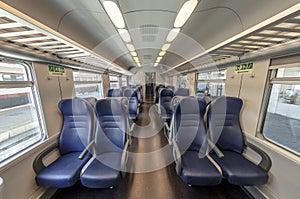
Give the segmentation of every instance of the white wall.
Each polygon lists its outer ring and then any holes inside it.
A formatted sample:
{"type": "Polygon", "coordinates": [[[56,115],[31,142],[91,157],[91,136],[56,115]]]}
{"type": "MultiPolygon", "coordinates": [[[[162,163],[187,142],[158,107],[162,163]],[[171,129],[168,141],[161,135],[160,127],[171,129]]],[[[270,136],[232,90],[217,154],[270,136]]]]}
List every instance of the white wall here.
{"type": "Polygon", "coordinates": [[[0,168],[0,175],[4,180],[4,191],[3,195],[4,199],[27,199],[33,195],[39,188],[35,182],[35,174],[33,168],[33,162],[36,156],[48,146],[58,141],[58,137],[62,122],[62,118],[57,105],[60,100],[64,98],[71,98],[73,95],[73,78],[71,69],[65,69],[66,75],[65,77],[49,77],[48,65],[44,64],[35,63],[34,66],[38,82],[38,87],[43,109],[46,126],[49,138],[35,148],[6,165],[0,168]]]}
{"type": "Polygon", "coordinates": [[[270,175],[270,179],[268,184],[267,184],[258,188],[271,198],[292,199],[298,199],[300,194],[299,184],[300,180],[300,158],[263,139],[258,132],[259,128],[258,124],[260,119],[264,94],[268,71],[269,64],[269,60],[264,60],[260,61],[254,61],[254,67],[253,74],[239,75],[234,73],[234,66],[233,66],[227,70],[226,89],[226,95],[239,97],[243,99],[244,105],[241,114],[241,120],[242,128],[247,137],[247,140],[262,148],[271,157],[273,165],[269,173],[270,175]],[[241,82],[241,89],[240,86],[239,82],[241,82]]]}

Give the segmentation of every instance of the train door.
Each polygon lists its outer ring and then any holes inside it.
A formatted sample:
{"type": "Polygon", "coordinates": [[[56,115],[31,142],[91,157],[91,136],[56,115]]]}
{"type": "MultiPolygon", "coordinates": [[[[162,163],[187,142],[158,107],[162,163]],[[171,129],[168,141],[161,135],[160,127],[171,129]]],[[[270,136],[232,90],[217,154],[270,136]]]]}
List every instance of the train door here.
{"type": "Polygon", "coordinates": [[[149,100],[153,100],[154,94],[154,90],[156,79],[156,73],[154,72],[146,72],[145,75],[145,79],[146,83],[145,81],[146,89],[146,99],[149,100]]]}

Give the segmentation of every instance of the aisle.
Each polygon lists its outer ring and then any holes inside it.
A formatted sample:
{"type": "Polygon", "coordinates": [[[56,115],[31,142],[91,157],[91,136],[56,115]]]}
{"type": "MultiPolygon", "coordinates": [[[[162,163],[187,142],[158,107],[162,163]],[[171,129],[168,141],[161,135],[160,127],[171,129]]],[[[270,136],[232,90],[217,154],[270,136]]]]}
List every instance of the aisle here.
{"type": "Polygon", "coordinates": [[[137,125],[134,131],[135,138],[129,148],[131,155],[129,155],[128,166],[130,171],[117,187],[110,189],[89,189],[83,186],[79,183],[72,187],[58,190],[52,198],[55,199],[61,199],[65,198],[72,199],[104,198],[127,199],[188,199],[205,198],[210,199],[212,198],[225,199],[229,198],[234,199],[238,199],[249,198],[243,190],[238,186],[231,185],[224,181],[219,186],[209,187],[190,187],[184,184],[176,173],[172,161],[172,153],[171,148],[168,144],[167,140],[161,129],[163,122],[159,120],[157,113],[154,109],[155,105],[152,103],[143,103],[141,106],[141,111],[136,122],[137,125]]]}

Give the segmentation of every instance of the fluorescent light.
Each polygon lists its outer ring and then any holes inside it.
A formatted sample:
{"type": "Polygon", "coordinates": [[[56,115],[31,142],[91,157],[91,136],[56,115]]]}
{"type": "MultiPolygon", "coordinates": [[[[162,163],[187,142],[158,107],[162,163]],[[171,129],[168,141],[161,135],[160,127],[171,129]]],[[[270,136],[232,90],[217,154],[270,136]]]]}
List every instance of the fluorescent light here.
{"type": "Polygon", "coordinates": [[[159,53],[159,57],[160,55],[161,57],[165,55],[166,53],[166,51],[162,51],[159,53]]]}
{"type": "Polygon", "coordinates": [[[162,51],[167,51],[169,48],[171,44],[167,43],[168,44],[164,44],[162,48],[162,51]]]}
{"type": "Polygon", "coordinates": [[[133,45],[131,44],[126,44],[127,47],[130,52],[135,51],[135,49],[133,45]]]}
{"type": "Polygon", "coordinates": [[[196,0],[189,0],[185,2],[178,13],[175,20],[174,25],[175,28],[179,28],[183,26],[189,18],[193,12],[195,8],[197,5],[198,1],[196,0]]]}
{"type": "Polygon", "coordinates": [[[154,67],[158,66],[159,63],[157,61],[154,65],[154,67]]]}
{"type": "Polygon", "coordinates": [[[169,33],[166,40],[168,41],[166,42],[172,42],[177,36],[180,31],[180,28],[173,28],[169,33]]]}
{"type": "Polygon", "coordinates": [[[118,29],[119,34],[123,40],[123,41],[127,43],[131,42],[131,38],[129,32],[125,29],[118,29]]]}
{"type": "Polygon", "coordinates": [[[130,53],[132,54],[131,55],[134,57],[138,56],[136,55],[138,54],[134,51],[130,53]]]}
{"type": "Polygon", "coordinates": [[[141,64],[139,63],[136,64],[138,65],[136,66],[141,67],[141,64]]]}
{"type": "Polygon", "coordinates": [[[104,0],[103,5],[107,13],[111,20],[117,28],[121,29],[125,28],[125,24],[122,13],[121,12],[119,8],[115,2],[109,1],[105,1],[104,0]]]}
{"type": "Polygon", "coordinates": [[[163,57],[157,57],[157,58],[156,62],[160,62],[163,57]]]}
{"type": "Polygon", "coordinates": [[[137,62],[139,62],[139,58],[137,57],[133,57],[133,59],[137,62]]]}

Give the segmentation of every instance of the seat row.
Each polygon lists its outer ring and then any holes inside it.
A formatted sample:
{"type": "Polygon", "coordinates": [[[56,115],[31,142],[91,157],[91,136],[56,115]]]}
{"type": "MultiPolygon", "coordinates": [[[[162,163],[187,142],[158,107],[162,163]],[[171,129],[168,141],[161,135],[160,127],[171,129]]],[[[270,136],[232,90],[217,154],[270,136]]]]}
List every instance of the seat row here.
{"type": "Polygon", "coordinates": [[[139,107],[142,101],[142,94],[141,87],[138,87],[137,89],[129,87],[127,88],[123,88],[123,92],[122,93],[120,89],[109,89],[108,93],[108,97],[111,98],[121,98],[123,97],[127,99],[128,101],[128,110],[130,119],[134,120],[137,118],[139,111],[139,107]]]}
{"type": "Polygon", "coordinates": [[[169,131],[168,138],[173,147],[173,152],[176,165],[176,169],[177,173],[186,184],[193,185],[218,185],[224,177],[231,184],[247,186],[256,185],[261,185],[267,183],[268,179],[268,172],[271,166],[271,160],[267,154],[262,150],[246,141],[241,129],[239,116],[243,103],[241,99],[232,97],[223,97],[215,98],[211,103],[207,104],[204,99],[192,97],[177,97],[175,100],[174,112],[170,129],[166,123],[166,127],[169,131]],[[244,155],[245,150],[248,146],[261,156],[261,162],[256,164],[247,159],[244,155]]]}
{"type": "Polygon", "coordinates": [[[93,107],[88,101],[79,98],[63,100],[59,102],[58,106],[62,114],[63,122],[58,144],[53,145],[37,156],[34,162],[33,167],[36,173],[36,185],[51,188],[60,188],[73,186],[79,179],[84,186],[91,188],[104,188],[116,186],[121,177],[126,165],[127,157],[127,150],[130,140],[130,130],[128,116],[124,105],[121,100],[108,98],[97,101],[93,107]],[[44,164],[45,156],[55,149],[58,149],[60,154],[59,158],[49,165],[44,164]]]}
{"type": "Polygon", "coordinates": [[[163,89],[168,89],[170,94],[171,91],[172,93],[172,95],[175,96],[189,96],[190,94],[189,89],[187,88],[178,88],[175,92],[174,89],[175,89],[174,86],[166,86],[162,84],[158,84],[160,85],[156,86],[155,91],[155,103],[159,103],[159,101],[161,94],[160,94],[163,89]]]}

